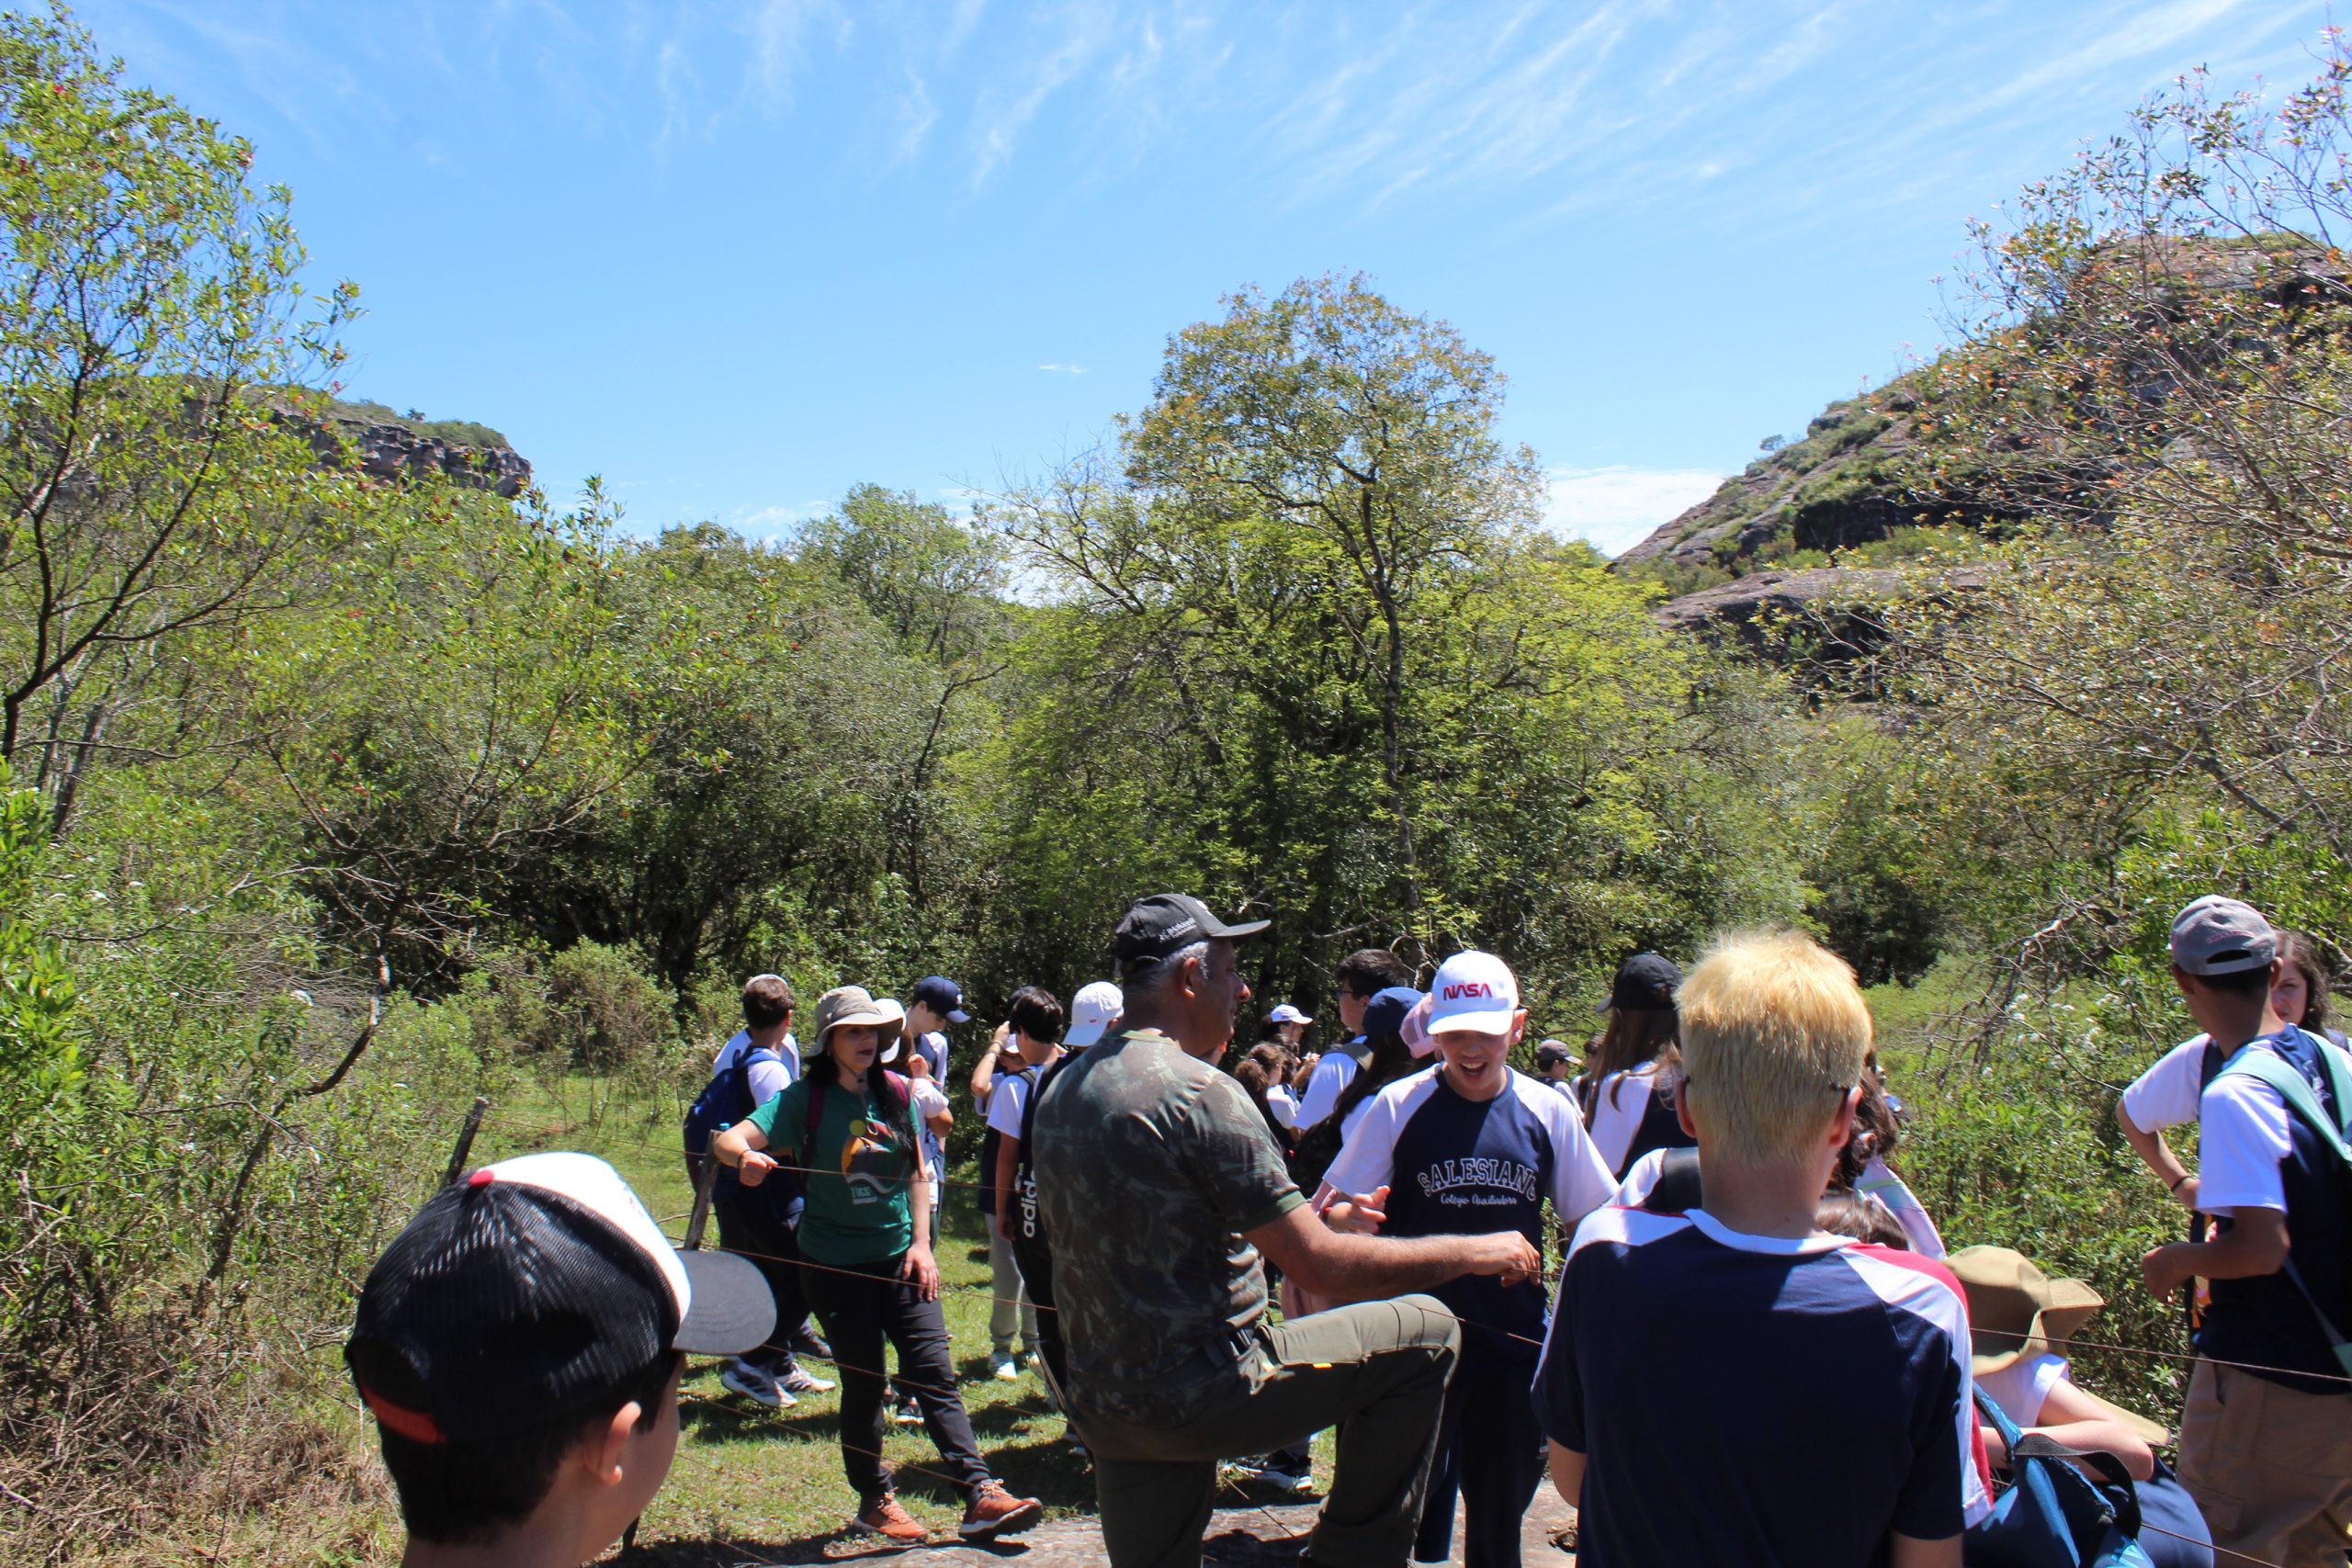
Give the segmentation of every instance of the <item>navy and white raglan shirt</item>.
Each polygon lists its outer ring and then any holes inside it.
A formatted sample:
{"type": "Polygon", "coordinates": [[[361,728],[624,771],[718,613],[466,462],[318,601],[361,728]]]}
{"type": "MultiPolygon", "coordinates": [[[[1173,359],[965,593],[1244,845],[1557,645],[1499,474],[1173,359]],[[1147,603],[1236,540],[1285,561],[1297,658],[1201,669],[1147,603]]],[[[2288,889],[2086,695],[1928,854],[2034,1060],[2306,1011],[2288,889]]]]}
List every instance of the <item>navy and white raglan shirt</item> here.
{"type": "Polygon", "coordinates": [[[1890,1531],[1927,1540],[1952,1537],[1990,1512],[1989,1486],[1978,1465],[1965,1303],[1947,1270],[1917,1256],[1827,1235],[1792,1241],[1734,1233],[1702,1211],[1673,1214],[1611,1205],[1588,1215],[1573,1240],[1533,1391],[1539,1421],[1553,1442],[1586,1455],[1577,1562],[1584,1568],[1676,1568],[1713,1562],[1797,1568],[1860,1568],[1885,1562],[1890,1531]]]}
{"type": "MultiPolygon", "coordinates": [[[[2352,1185],[2342,1161],[2269,1085],[2245,1075],[2223,1072],[2206,1087],[2199,1100],[2199,1209],[2225,1222],[2246,1207],[2279,1210],[2288,1216],[2289,1260],[2336,1327],[2352,1332],[2352,1185]]],[[[2265,1369],[2253,1374],[2307,1393],[2344,1394],[2343,1371],[2311,1303],[2283,1269],[2267,1276],[2210,1281],[2211,1302],[2194,1344],[2207,1358],[2265,1369]]],[[[2335,1112],[2319,1061],[2320,1043],[2298,1026],[2290,1025],[2242,1049],[2269,1051],[2285,1059],[2314,1086],[2324,1108],[2335,1112]]]]}
{"type": "MultiPolygon", "coordinates": [[[[1389,1186],[1383,1235],[1489,1234],[1515,1228],[1543,1248],[1542,1204],[1548,1196],[1556,1213],[1569,1224],[1611,1199],[1616,1184],[1593,1146],[1573,1103],[1543,1081],[1513,1070],[1501,1092],[1485,1102],[1464,1099],[1445,1083],[1442,1068],[1430,1067],[1387,1085],[1362,1106],[1363,1115],[1325,1175],[1328,1189],[1359,1195],[1389,1186]]],[[[1431,1292],[1463,1320],[1539,1341],[1544,1334],[1546,1292],[1533,1282],[1506,1287],[1493,1277],[1464,1276],[1431,1292]]],[[[1465,1349],[1504,1349],[1517,1343],[1480,1334],[1465,1341],[1465,1349]]]]}

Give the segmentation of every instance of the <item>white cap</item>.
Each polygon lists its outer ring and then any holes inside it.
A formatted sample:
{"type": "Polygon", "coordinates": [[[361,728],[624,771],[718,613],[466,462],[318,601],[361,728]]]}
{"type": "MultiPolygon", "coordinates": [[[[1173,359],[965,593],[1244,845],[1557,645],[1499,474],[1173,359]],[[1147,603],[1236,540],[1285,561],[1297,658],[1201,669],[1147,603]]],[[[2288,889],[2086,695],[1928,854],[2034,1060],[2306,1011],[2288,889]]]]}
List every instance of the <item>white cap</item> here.
{"type": "Polygon", "coordinates": [[[1124,1010],[1124,994],[1114,983],[1096,980],[1081,987],[1073,998],[1069,1023],[1062,1041],[1069,1048],[1082,1048],[1097,1043],[1108,1026],[1121,1015],[1124,1010]]]}
{"type": "Polygon", "coordinates": [[[1283,1025],[1295,1023],[1312,1023],[1314,1019],[1293,1005],[1285,1002],[1275,1006],[1268,1015],[1270,1022],[1276,1025],[1283,1025]]]}
{"type": "Polygon", "coordinates": [[[474,1187],[494,1182],[523,1185],[558,1195],[595,1214],[637,1248],[656,1269],[673,1299],[680,1324],[673,1344],[676,1349],[702,1354],[741,1354],[763,1342],[773,1332],[775,1312],[774,1295],[763,1276],[745,1258],[726,1252],[689,1252],[673,1247],[633,1190],[608,1163],[595,1156],[576,1152],[551,1152],[514,1157],[476,1169],[466,1180],[474,1187]]]}
{"type": "Polygon", "coordinates": [[[1501,1032],[1510,1026],[1520,1005],[1516,979],[1504,961],[1490,953],[1469,949],[1449,957],[1439,968],[1430,988],[1430,1008],[1427,1029],[1431,1035],[1454,1032],[1501,1032]]]}
{"type": "Polygon", "coordinates": [[[1432,1009],[1432,997],[1425,994],[1407,1015],[1399,1035],[1414,1058],[1426,1058],[1435,1053],[1437,1043],[1428,1029],[1432,1009]]]}

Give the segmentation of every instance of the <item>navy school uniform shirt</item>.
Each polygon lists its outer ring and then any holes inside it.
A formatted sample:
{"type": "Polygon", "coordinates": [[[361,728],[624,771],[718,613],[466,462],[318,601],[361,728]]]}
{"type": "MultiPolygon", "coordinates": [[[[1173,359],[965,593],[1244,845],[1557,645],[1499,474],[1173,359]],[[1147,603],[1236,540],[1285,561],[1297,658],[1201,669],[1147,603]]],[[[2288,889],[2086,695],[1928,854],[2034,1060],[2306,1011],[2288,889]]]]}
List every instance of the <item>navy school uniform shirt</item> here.
{"type": "Polygon", "coordinates": [[[1990,1511],[1974,1427],[1965,1305],[1948,1271],[1915,1255],[1821,1235],[1802,1241],[1742,1235],[1699,1211],[1674,1214],[1611,1205],[1587,1217],[1572,1243],[1533,1392],[1539,1420],[1551,1440],[1587,1456],[1580,1515],[1579,1568],[1679,1568],[1696,1563],[1858,1568],[1884,1562],[1889,1531],[1930,1540],[1952,1537],[1990,1511]]]}
{"type": "MultiPolygon", "coordinates": [[[[2290,1262],[2335,1327],[2352,1333],[2352,1173],[2301,1117],[2290,1111],[2276,1089],[2251,1077],[2223,1073],[2206,1086],[2199,1100],[2199,1209],[2229,1225],[2236,1211],[2269,1208],[2286,1213],[2290,1262]]],[[[2211,1281],[2211,1302],[2194,1343],[2210,1359],[2260,1368],[2253,1375],[2309,1393],[2344,1394],[2343,1371],[2310,1301],[2283,1269],[2267,1276],[2211,1281]]],[[[2244,1048],[2280,1055],[2313,1085],[2324,1109],[2337,1114],[2317,1059],[2323,1045],[2301,1027],[2290,1025],[2244,1048]]]]}
{"type": "MultiPolygon", "coordinates": [[[[1488,1234],[1514,1228],[1543,1248],[1542,1205],[1546,1197],[1568,1224],[1611,1199],[1616,1183],[1593,1146],[1573,1102],[1543,1081],[1512,1070],[1502,1091],[1486,1102],[1466,1100],[1446,1085],[1442,1069],[1433,1067],[1388,1084],[1374,1096],[1324,1177],[1328,1187],[1359,1196],[1389,1185],[1383,1235],[1488,1234]]],[[[1432,1292],[1465,1322],[1541,1341],[1545,1318],[1545,1292],[1532,1281],[1505,1288],[1495,1278],[1464,1276],[1432,1292]]],[[[1465,1349],[1522,1348],[1532,1359],[1536,1348],[1487,1334],[1466,1338],[1465,1349]]]]}

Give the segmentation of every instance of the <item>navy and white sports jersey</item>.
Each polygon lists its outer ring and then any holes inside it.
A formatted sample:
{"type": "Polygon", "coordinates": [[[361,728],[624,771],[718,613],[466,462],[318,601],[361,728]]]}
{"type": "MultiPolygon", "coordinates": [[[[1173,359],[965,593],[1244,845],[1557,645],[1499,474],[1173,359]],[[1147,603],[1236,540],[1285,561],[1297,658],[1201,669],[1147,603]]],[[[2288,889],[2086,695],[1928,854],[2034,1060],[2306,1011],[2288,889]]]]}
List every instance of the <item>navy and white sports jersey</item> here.
{"type": "MultiPolygon", "coordinates": [[[[1383,1235],[1488,1234],[1514,1228],[1543,1247],[1542,1204],[1547,1195],[1563,1220],[1571,1224],[1610,1199],[1616,1185],[1593,1147],[1573,1103],[1542,1081],[1512,1070],[1502,1091],[1487,1101],[1468,1100],[1446,1085],[1442,1070],[1433,1066],[1385,1086],[1362,1108],[1364,1113],[1325,1175],[1327,1188],[1360,1196],[1385,1184],[1391,1189],[1383,1235]]],[[[1540,1339],[1546,1298],[1539,1283],[1503,1286],[1493,1277],[1457,1278],[1433,1292],[1464,1320],[1540,1339]]]]}
{"type": "Polygon", "coordinates": [[[1962,1295],[1941,1264],[1835,1235],[1787,1240],[1733,1233],[1705,1213],[1663,1213],[1609,1205],[1588,1216],[1574,1237],[1533,1391],[1540,1422],[1555,1443],[1586,1455],[1578,1560],[1583,1568],[1675,1568],[1712,1562],[1801,1568],[1860,1568],[1884,1562],[1889,1531],[1930,1540],[1952,1537],[1990,1512],[1971,1397],[1969,1335],[1962,1295]]]}

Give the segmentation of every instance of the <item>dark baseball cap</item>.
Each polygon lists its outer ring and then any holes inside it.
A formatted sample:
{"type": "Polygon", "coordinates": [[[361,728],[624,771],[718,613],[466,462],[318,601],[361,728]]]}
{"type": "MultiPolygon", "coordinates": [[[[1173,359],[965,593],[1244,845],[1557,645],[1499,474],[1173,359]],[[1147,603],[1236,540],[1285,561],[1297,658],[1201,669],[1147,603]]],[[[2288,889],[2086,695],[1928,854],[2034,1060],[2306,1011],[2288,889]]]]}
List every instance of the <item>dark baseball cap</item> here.
{"type": "Polygon", "coordinates": [[[1394,1033],[1401,1036],[1406,1018],[1423,998],[1423,993],[1412,987],[1392,987],[1379,991],[1368,1001],[1362,1015],[1361,1029],[1365,1037],[1394,1033]]]}
{"type": "Polygon", "coordinates": [[[1626,959],[1617,970],[1606,1008],[1637,1010],[1666,1010],[1675,1007],[1674,996],[1683,978],[1680,969],[1669,959],[1658,953],[1645,951],[1626,959]]]}
{"type": "Polygon", "coordinates": [[[625,1181],[603,1160],[579,1153],[547,1153],[486,1166],[435,1194],[385,1250],[368,1275],[344,1355],[362,1399],[385,1428],[421,1444],[492,1440],[577,1413],[630,1382],[668,1352],[739,1355],[763,1344],[775,1327],[774,1293],[750,1260],[729,1253],[675,1250],[625,1181]]]}
{"type": "Polygon", "coordinates": [[[1538,1068],[1543,1069],[1564,1064],[1576,1064],[1577,1059],[1568,1045],[1557,1039],[1546,1039],[1534,1049],[1533,1059],[1538,1068]]]}
{"type": "Polygon", "coordinates": [[[963,1009],[961,988],[957,983],[944,976],[931,976],[918,981],[910,993],[910,1001],[925,1004],[949,1022],[962,1024],[970,1021],[970,1015],[963,1009]]]}
{"type": "Polygon", "coordinates": [[[1263,919],[1232,926],[1218,919],[1199,900],[1181,894],[1158,894],[1136,901],[1114,931],[1114,952],[1120,962],[1165,957],[1204,940],[1244,938],[1264,931],[1271,922],[1263,919]]]}

